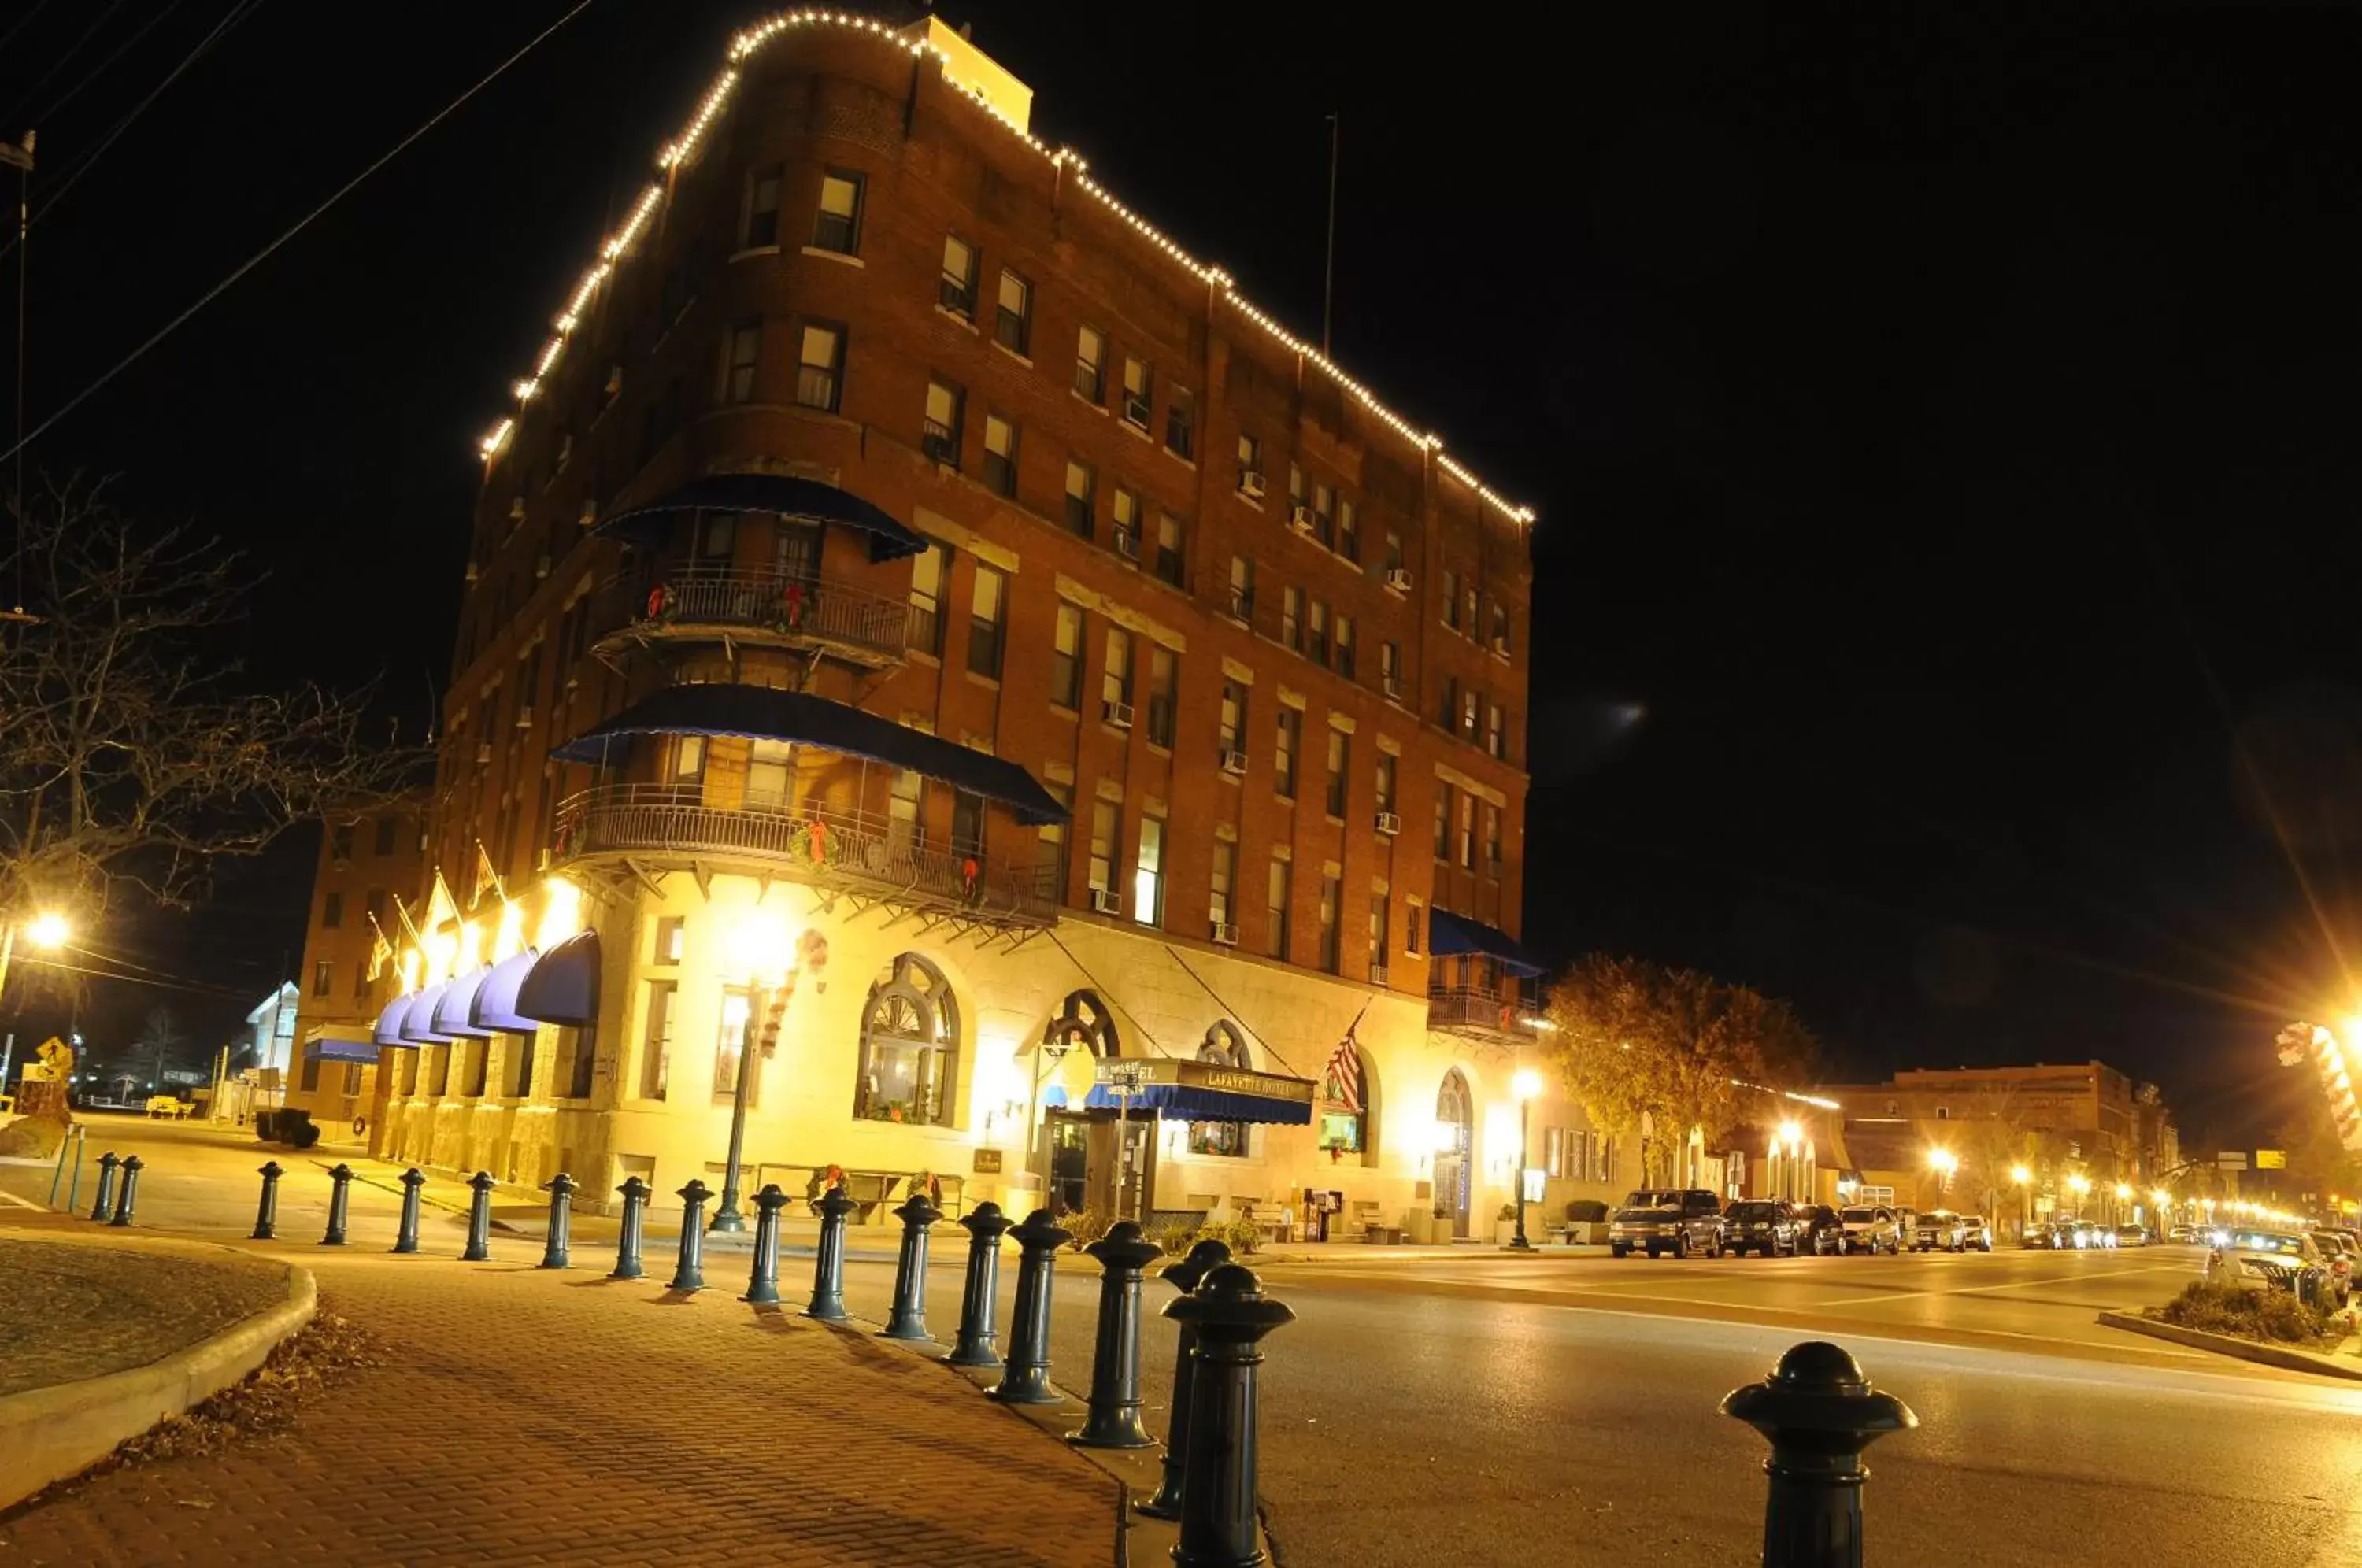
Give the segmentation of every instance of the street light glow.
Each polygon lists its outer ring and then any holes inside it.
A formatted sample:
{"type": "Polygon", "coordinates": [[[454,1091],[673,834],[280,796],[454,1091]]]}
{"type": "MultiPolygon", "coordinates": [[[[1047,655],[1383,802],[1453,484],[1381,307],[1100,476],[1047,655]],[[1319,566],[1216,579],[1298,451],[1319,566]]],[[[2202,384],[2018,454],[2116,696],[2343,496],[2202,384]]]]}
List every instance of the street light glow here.
{"type": "Polygon", "coordinates": [[[2079,1173],[2070,1176],[2066,1185],[2080,1197],[2086,1194],[2090,1191],[2092,1184],[2089,1177],[2079,1173]]]}
{"type": "Polygon", "coordinates": [[[62,913],[52,911],[40,913],[28,928],[28,935],[34,945],[44,950],[54,950],[67,942],[72,934],[71,923],[62,913]]]}
{"type": "Polygon", "coordinates": [[[2173,1196],[2166,1189],[2160,1187],[2152,1191],[2151,1196],[2154,1202],[2161,1209],[2170,1207],[2173,1196]]]}
{"type": "Polygon", "coordinates": [[[1937,1147],[1929,1149],[1926,1161],[1931,1168],[1948,1176],[1957,1170],[1959,1164],[1957,1155],[1948,1149],[1937,1147]]]}
{"type": "Polygon", "coordinates": [[[1781,1123],[1778,1135],[1780,1142],[1783,1144],[1801,1148],[1802,1141],[1802,1130],[1800,1124],[1791,1119],[1781,1123]]]}
{"type": "Polygon", "coordinates": [[[1540,1096],[1544,1086],[1541,1075],[1533,1068],[1518,1068],[1512,1077],[1512,1090],[1514,1098],[1520,1102],[1529,1101],[1540,1096]]]}
{"type": "Polygon", "coordinates": [[[2023,1186],[2030,1184],[2032,1177],[2032,1173],[2026,1165],[2021,1164],[2012,1166],[2011,1178],[2014,1184],[2023,1186]]]}
{"type": "Polygon", "coordinates": [[[2133,1196],[2133,1189],[2128,1184],[2117,1183],[2115,1188],[2115,1196],[2119,1201],[2129,1201],[2133,1196]]]}

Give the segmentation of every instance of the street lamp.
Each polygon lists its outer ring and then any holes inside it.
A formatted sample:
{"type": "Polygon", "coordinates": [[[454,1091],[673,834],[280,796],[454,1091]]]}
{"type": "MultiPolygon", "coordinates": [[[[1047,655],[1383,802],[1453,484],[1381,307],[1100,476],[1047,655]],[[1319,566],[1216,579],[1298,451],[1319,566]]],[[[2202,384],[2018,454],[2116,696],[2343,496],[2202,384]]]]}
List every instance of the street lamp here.
{"type": "Polygon", "coordinates": [[[1520,1068],[1513,1076],[1512,1091],[1519,1108],[1519,1144],[1515,1194],[1516,1227],[1509,1249],[1522,1251],[1532,1250],[1526,1230],[1526,1207],[1525,1173],[1528,1161],[1529,1103],[1542,1093],[1543,1081],[1540,1073],[1530,1068],[1520,1068]]]}
{"type": "Polygon", "coordinates": [[[2079,1214],[2082,1206],[2082,1199],[2088,1196],[2092,1187],[2092,1182],[2088,1176],[2081,1173],[2077,1173],[2067,1177],[2067,1185],[2076,1197],[2079,1214]]]}
{"type": "Polygon", "coordinates": [[[774,978],[783,986],[794,960],[793,934],[783,916],[756,909],[741,917],[728,936],[724,973],[745,977],[747,990],[746,1012],[736,1068],[724,1185],[708,1230],[733,1233],[745,1230],[745,1221],[738,1208],[743,1143],[766,980],[774,978]]]}
{"type": "Polygon", "coordinates": [[[1927,1154],[1927,1164],[1938,1177],[1938,1201],[1948,1195],[1949,1181],[1959,1166],[1958,1157],[1952,1151],[1940,1147],[1931,1147],[1927,1154]]]}
{"type": "Polygon", "coordinates": [[[2021,1192],[2021,1219],[2019,1234],[2022,1239],[2030,1225],[2030,1186],[2034,1174],[2026,1165],[2019,1164],[2013,1166],[2010,1173],[2012,1182],[2021,1192]]]}

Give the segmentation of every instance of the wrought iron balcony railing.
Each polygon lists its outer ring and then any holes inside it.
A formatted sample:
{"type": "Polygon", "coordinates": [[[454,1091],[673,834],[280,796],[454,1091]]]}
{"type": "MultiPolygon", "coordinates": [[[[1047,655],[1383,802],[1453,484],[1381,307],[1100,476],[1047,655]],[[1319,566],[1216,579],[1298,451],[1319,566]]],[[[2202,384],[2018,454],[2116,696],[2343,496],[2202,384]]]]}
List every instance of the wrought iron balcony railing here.
{"type": "Polygon", "coordinates": [[[1498,991],[1477,988],[1429,989],[1428,1026],[1432,1030],[1509,1040],[1529,1040],[1535,1037],[1532,1005],[1515,990],[1498,991]]]}
{"type": "Polygon", "coordinates": [[[648,577],[620,579],[611,588],[611,605],[601,642],[723,637],[820,649],[871,668],[898,664],[903,657],[909,613],[907,601],[826,575],[687,567],[648,577]]]}

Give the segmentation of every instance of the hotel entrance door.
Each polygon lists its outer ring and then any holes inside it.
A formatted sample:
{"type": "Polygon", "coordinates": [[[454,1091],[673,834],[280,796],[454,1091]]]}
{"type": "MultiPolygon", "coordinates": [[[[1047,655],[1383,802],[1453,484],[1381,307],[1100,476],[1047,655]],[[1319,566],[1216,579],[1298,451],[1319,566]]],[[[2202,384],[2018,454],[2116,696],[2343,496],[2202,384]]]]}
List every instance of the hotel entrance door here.
{"type": "Polygon", "coordinates": [[[1045,1116],[1043,1165],[1047,1174],[1046,1187],[1054,1216],[1064,1216],[1089,1209],[1110,1219],[1145,1220],[1153,1197],[1157,1121],[1152,1113],[1133,1112],[1122,1117],[1111,1110],[1051,1110],[1045,1116]]]}

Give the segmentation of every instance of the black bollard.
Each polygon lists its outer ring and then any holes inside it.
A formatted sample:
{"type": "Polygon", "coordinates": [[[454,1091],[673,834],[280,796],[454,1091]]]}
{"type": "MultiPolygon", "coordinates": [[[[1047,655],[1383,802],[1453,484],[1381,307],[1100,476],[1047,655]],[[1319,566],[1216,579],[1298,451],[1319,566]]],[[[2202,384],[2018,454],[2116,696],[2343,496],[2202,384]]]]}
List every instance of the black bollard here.
{"type": "Polygon", "coordinates": [[[89,1218],[94,1221],[105,1221],[108,1219],[114,1198],[116,1167],[122,1163],[119,1156],[109,1151],[101,1155],[98,1162],[99,1168],[94,1204],[89,1218]]]}
{"type": "Polygon", "coordinates": [[[1259,1342],[1265,1334],[1295,1319],[1289,1308],[1266,1297],[1255,1274],[1242,1264],[1228,1262],[1209,1271],[1196,1292],[1166,1304],[1163,1315],[1198,1332],[1179,1518],[1179,1539],[1170,1556],[1180,1568],[1253,1568],[1266,1559],[1257,1544],[1257,1371],[1264,1357],[1259,1342]]]}
{"type": "Polygon", "coordinates": [[[767,1184],[753,1200],[757,1212],[749,1286],[744,1300],[754,1305],[777,1305],[781,1299],[778,1286],[781,1210],[789,1200],[786,1193],[775,1184],[767,1184]]]}
{"type": "Polygon", "coordinates": [[[848,1317],[842,1294],[846,1240],[846,1217],[858,1206],[839,1185],[823,1195],[817,1204],[822,1222],[816,1251],[813,1288],[804,1315],[823,1321],[844,1321],[848,1317]]]}
{"type": "Polygon", "coordinates": [[[624,1200],[619,1233],[617,1262],[608,1277],[622,1280],[643,1278],[642,1247],[645,1208],[649,1190],[646,1183],[639,1176],[632,1176],[616,1189],[624,1200]]]}
{"type": "Polygon", "coordinates": [[[701,1267],[704,1206],[712,1194],[701,1179],[693,1178],[676,1194],[684,1201],[684,1211],[675,1273],[670,1283],[671,1290],[694,1291],[703,1288],[701,1267]]]}
{"type": "Polygon", "coordinates": [[[467,1238],[460,1261],[489,1261],[491,1257],[489,1247],[491,1215],[491,1195],[496,1184],[487,1172],[479,1170],[468,1182],[472,1195],[467,1238]]]}
{"type": "Polygon", "coordinates": [[[1045,1209],[1036,1209],[1008,1233],[1021,1245],[1021,1257],[1013,1297],[1010,1347],[1002,1380],[988,1392],[989,1397],[1011,1404],[1058,1404],[1061,1397],[1048,1381],[1049,1353],[1048,1339],[1056,1250],[1070,1239],[1070,1234],[1056,1225],[1045,1209]]]}
{"type": "Polygon", "coordinates": [[[1117,1449],[1152,1447],[1154,1441],[1142,1424],[1139,1347],[1144,1267],[1163,1253],[1161,1246],[1143,1238],[1137,1223],[1121,1220],[1084,1251],[1099,1261],[1103,1268],[1087,1419],[1081,1430],[1069,1435],[1068,1441],[1079,1446],[1117,1449]]]}
{"type": "Polygon", "coordinates": [[[400,1214],[396,1242],[391,1250],[394,1253],[416,1253],[420,1246],[421,1189],[428,1179],[414,1166],[406,1170],[400,1180],[404,1189],[400,1214]]]}
{"type": "Polygon", "coordinates": [[[255,1227],[250,1239],[275,1240],[275,1223],[278,1182],[284,1173],[275,1161],[270,1161],[258,1170],[262,1181],[255,1227]]]}
{"type": "Polygon", "coordinates": [[[1000,1238],[1012,1223],[997,1204],[986,1200],[957,1221],[972,1236],[964,1283],[961,1316],[955,1348],[946,1359],[953,1365],[998,1369],[1003,1364],[997,1350],[997,1299],[1000,1238]]]}
{"type": "MultiPolygon", "coordinates": [[[[1196,1330],[1186,1322],[1178,1326],[1176,1357],[1160,1485],[1152,1499],[1134,1505],[1138,1511],[1149,1517],[1170,1520],[1179,1517],[1192,1386],[1195,1374],[1196,1330]]],[[[1232,1260],[1229,1247],[1219,1240],[1208,1239],[1196,1242],[1187,1257],[1160,1270],[1160,1278],[1172,1285],[1185,1297],[1195,1291],[1212,1269],[1232,1260]]]]}
{"type": "Polygon", "coordinates": [[[569,1266],[570,1220],[570,1200],[578,1187],[569,1175],[560,1172],[546,1186],[550,1197],[545,1253],[539,1267],[546,1269],[564,1269],[569,1266]]]}
{"type": "Polygon", "coordinates": [[[1761,1562],[1765,1568],[1860,1568],[1863,1559],[1860,1490],[1869,1474],[1861,1453],[1879,1436],[1916,1427],[1917,1416],[1897,1397],[1875,1391],[1849,1353],[1827,1342],[1805,1342],[1787,1350],[1767,1380],[1735,1390],[1722,1400],[1720,1411],[1751,1424],[1770,1442],[1772,1452],[1762,1466],[1769,1479],[1761,1562]]]}
{"type": "Polygon", "coordinates": [[[135,1216],[138,1181],[144,1164],[136,1154],[126,1158],[122,1164],[120,1184],[114,1212],[109,1223],[116,1227],[127,1227],[132,1223],[135,1216]]]}
{"type": "Polygon", "coordinates": [[[941,1218],[940,1211],[922,1192],[915,1192],[892,1212],[904,1222],[889,1324],[880,1331],[882,1337],[921,1341],[932,1339],[924,1320],[924,1292],[928,1263],[929,1228],[941,1218]]]}
{"type": "Polygon", "coordinates": [[[321,1245],[346,1245],[349,1209],[349,1187],[355,1174],[347,1165],[341,1162],[328,1172],[332,1182],[332,1190],[325,1234],[321,1245]]]}

